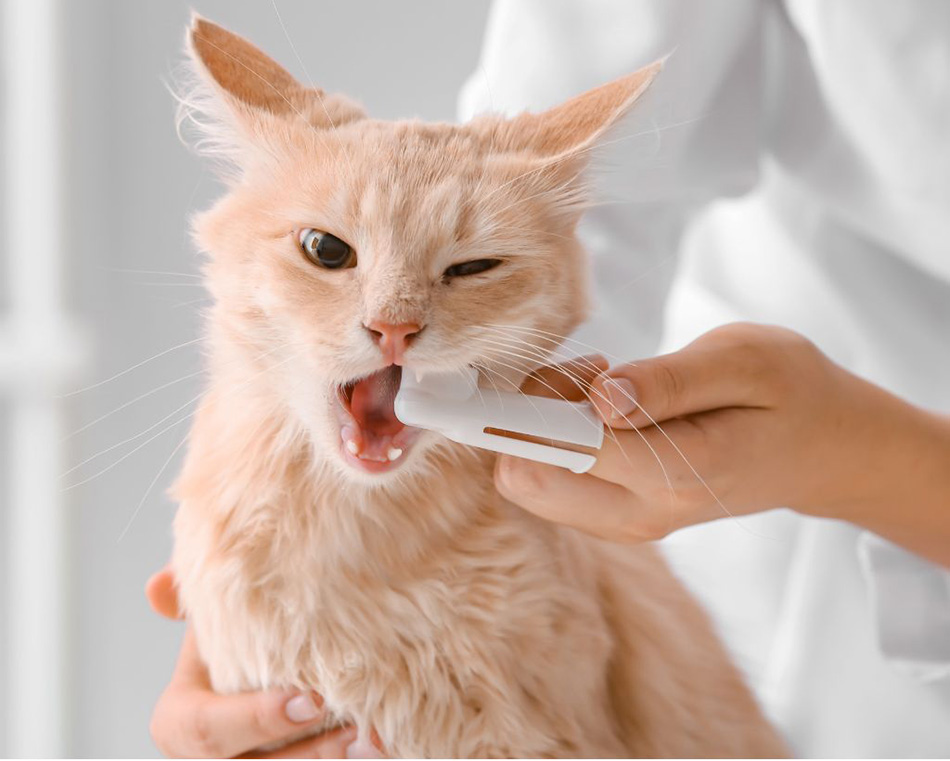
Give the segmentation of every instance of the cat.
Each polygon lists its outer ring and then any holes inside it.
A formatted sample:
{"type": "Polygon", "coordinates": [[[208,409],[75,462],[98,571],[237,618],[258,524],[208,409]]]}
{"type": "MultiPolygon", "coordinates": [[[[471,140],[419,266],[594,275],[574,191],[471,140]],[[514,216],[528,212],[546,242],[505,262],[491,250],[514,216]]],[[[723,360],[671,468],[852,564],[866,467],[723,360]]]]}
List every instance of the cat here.
{"type": "Polygon", "coordinates": [[[454,370],[473,363],[516,386],[551,350],[549,335],[566,335],[585,318],[588,260],[575,232],[587,195],[585,169],[589,154],[657,76],[659,63],[595,89],[546,112],[506,118],[487,115],[463,125],[373,121],[350,99],[302,85],[250,42],[196,15],[186,36],[196,82],[182,106],[204,134],[198,145],[221,166],[227,193],[194,221],[195,239],[207,257],[205,279],[214,301],[207,318],[209,385],[195,416],[183,470],[173,489],[178,502],[173,565],[181,601],[216,690],[228,692],[274,687],[318,690],[337,723],[355,723],[364,735],[374,729],[389,755],[419,757],[781,756],[786,753],[701,611],[651,546],[621,547],[543,522],[508,503],[493,488],[494,456],[400,424],[392,410],[401,371],[454,370]]]}

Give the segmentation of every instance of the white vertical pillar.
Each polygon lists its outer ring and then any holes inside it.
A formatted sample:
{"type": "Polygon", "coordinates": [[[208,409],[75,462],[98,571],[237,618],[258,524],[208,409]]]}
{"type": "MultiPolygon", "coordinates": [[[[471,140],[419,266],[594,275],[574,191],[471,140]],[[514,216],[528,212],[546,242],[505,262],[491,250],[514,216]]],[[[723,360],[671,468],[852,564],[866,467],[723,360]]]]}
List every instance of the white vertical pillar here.
{"type": "Polygon", "coordinates": [[[8,265],[4,285],[9,290],[11,310],[0,331],[0,389],[11,398],[10,484],[2,486],[8,507],[5,547],[8,610],[3,654],[6,658],[7,747],[4,755],[57,757],[66,754],[67,630],[67,580],[68,558],[64,498],[59,481],[63,424],[57,393],[61,393],[77,350],[64,308],[62,263],[64,171],[61,140],[64,133],[60,60],[61,37],[59,0],[6,0],[3,5],[2,73],[6,85],[2,108],[6,184],[3,239],[8,265]]]}

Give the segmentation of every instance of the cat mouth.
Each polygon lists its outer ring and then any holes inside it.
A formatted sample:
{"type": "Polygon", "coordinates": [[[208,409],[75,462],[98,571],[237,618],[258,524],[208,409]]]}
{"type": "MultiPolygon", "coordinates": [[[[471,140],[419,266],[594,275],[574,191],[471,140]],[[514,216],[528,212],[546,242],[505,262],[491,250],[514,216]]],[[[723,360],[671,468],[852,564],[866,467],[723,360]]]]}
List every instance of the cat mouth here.
{"type": "Polygon", "coordinates": [[[406,426],[397,419],[394,409],[395,397],[400,385],[402,370],[400,366],[392,365],[384,369],[340,385],[337,390],[337,399],[342,413],[340,421],[341,450],[346,461],[358,469],[370,473],[382,473],[398,467],[406,458],[410,449],[420,430],[406,426]]]}

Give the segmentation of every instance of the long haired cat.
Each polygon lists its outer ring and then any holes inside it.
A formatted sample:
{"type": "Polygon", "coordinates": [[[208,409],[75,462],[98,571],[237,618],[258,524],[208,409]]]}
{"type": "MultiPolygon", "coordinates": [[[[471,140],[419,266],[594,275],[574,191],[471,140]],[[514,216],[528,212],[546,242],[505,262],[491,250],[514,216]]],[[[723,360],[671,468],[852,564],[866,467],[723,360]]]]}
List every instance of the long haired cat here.
{"type": "Polygon", "coordinates": [[[198,84],[183,103],[205,134],[200,146],[227,166],[227,194],[195,220],[196,240],[208,257],[205,282],[214,298],[208,328],[210,384],[196,416],[185,467],[178,482],[173,563],[182,602],[217,691],[228,692],[274,687],[318,690],[336,719],[376,732],[389,753],[398,756],[554,757],[575,756],[776,756],[784,752],[699,609],[650,547],[615,547],[541,521],[510,505],[493,489],[493,456],[402,425],[393,415],[393,397],[402,370],[447,370],[474,364],[517,384],[551,345],[533,336],[567,335],[585,315],[587,261],[575,231],[585,198],[583,176],[590,150],[646,88],[659,67],[650,67],[589,92],[546,112],[507,119],[487,115],[464,125],[375,121],[348,99],[302,85],[246,40],[197,17],[187,36],[198,84]],[[534,349],[531,365],[516,362],[497,325],[515,326],[534,349]]]}

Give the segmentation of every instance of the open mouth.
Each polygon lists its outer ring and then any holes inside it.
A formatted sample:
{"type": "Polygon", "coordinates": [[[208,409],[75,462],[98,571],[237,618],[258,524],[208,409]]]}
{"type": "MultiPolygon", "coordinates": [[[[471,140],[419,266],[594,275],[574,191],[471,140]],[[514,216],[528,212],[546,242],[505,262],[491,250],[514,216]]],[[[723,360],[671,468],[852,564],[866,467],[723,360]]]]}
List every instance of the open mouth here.
{"type": "Polygon", "coordinates": [[[339,386],[337,396],[342,413],[340,421],[341,448],[348,462],[361,470],[372,473],[381,473],[395,468],[405,459],[412,444],[420,430],[407,427],[397,419],[394,410],[395,397],[400,385],[402,370],[400,366],[392,365],[368,376],[351,381],[339,386]]]}

